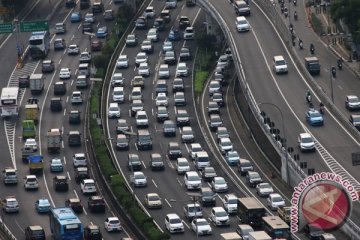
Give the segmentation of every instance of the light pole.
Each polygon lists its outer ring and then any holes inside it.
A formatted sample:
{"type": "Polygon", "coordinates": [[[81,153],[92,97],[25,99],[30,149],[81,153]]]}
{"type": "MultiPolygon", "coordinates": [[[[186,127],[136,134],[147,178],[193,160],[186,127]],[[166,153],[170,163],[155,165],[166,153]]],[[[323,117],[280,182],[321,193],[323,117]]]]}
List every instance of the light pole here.
{"type": "Polygon", "coordinates": [[[286,181],[289,186],[290,186],[289,166],[289,162],[287,149],[287,144],[285,130],[285,124],[283,114],[280,108],[276,105],[272,103],[266,102],[260,102],[262,103],[258,103],[259,108],[262,105],[268,105],[272,106],[279,111],[281,119],[282,125],[283,137],[284,141],[283,142],[283,146],[285,150],[285,157],[286,169],[285,167],[286,173],[286,181]]]}

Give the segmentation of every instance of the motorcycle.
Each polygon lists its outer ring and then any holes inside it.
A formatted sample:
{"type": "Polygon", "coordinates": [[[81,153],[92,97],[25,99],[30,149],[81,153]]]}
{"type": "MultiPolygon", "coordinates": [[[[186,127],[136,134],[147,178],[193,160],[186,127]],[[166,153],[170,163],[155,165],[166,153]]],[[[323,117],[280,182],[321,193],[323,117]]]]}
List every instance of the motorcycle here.
{"type": "Polygon", "coordinates": [[[297,0],[293,0],[294,7],[295,6],[297,6],[297,0]]]}
{"type": "Polygon", "coordinates": [[[296,10],[294,13],[294,20],[297,21],[298,20],[298,16],[296,10]]]}
{"type": "Polygon", "coordinates": [[[310,104],[312,103],[311,95],[307,95],[306,98],[307,103],[310,104]]]}
{"type": "Polygon", "coordinates": [[[300,38],[299,43],[299,49],[302,50],[303,48],[303,42],[300,38]]]}
{"type": "Polygon", "coordinates": [[[337,60],[337,65],[339,70],[342,70],[342,59],[341,58],[337,60]]]}
{"type": "Polygon", "coordinates": [[[325,109],[324,105],[320,105],[319,110],[319,111],[323,116],[325,113],[325,109]]]}
{"type": "Polygon", "coordinates": [[[294,31],[293,26],[292,24],[291,24],[290,23],[289,28],[290,32],[293,33],[293,29],[294,31]]]}
{"type": "Polygon", "coordinates": [[[333,67],[332,66],[331,71],[333,78],[336,78],[336,69],[337,68],[333,67]]]}
{"type": "Polygon", "coordinates": [[[315,48],[313,44],[311,44],[310,47],[310,51],[313,56],[315,52],[315,48]]]}
{"type": "Polygon", "coordinates": [[[284,15],[286,19],[288,16],[288,10],[285,6],[284,11],[284,15]]]}

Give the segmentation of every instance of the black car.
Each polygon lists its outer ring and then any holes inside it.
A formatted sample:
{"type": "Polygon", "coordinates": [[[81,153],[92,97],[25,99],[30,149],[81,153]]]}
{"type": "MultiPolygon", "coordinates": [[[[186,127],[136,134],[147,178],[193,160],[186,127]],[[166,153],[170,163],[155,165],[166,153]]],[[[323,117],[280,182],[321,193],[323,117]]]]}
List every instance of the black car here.
{"type": "Polygon", "coordinates": [[[82,25],[82,30],[83,34],[85,32],[91,32],[92,34],[93,30],[93,24],[90,22],[83,22],[82,25]]]}
{"type": "Polygon", "coordinates": [[[58,175],[53,178],[54,187],[56,191],[68,191],[69,186],[68,185],[68,178],[65,176],[58,175]]]}
{"type": "Polygon", "coordinates": [[[140,171],[142,167],[142,163],[141,162],[138,154],[129,154],[128,157],[128,170],[132,171],[136,171],[138,170],[140,171]]]}
{"type": "Polygon", "coordinates": [[[185,29],[185,28],[190,26],[191,24],[189,18],[186,16],[180,16],[179,21],[179,28],[181,29],[185,29]]]}
{"type": "Polygon", "coordinates": [[[78,110],[71,110],[69,114],[69,124],[80,124],[81,122],[81,112],[78,110]]]}
{"type": "Polygon", "coordinates": [[[81,146],[81,133],[78,131],[70,131],[68,135],[68,146],[81,146]]]}
{"type": "Polygon", "coordinates": [[[76,213],[82,213],[83,211],[83,207],[80,199],[76,198],[70,198],[65,201],[65,206],[70,208],[76,213]]]}
{"type": "Polygon", "coordinates": [[[54,71],[55,67],[55,65],[53,61],[51,60],[44,60],[42,63],[42,73],[52,73],[54,71]]]}
{"type": "Polygon", "coordinates": [[[210,101],[207,108],[208,114],[208,115],[213,114],[220,114],[220,110],[219,106],[216,102],[212,101],[210,101]]]}
{"type": "Polygon", "coordinates": [[[210,182],[208,181],[212,181],[213,178],[217,176],[217,173],[216,173],[214,168],[212,167],[205,167],[201,173],[202,177],[204,180],[205,181],[210,182]]]}
{"type": "Polygon", "coordinates": [[[55,98],[51,98],[50,105],[51,112],[57,112],[62,111],[62,103],[61,98],[57,97],[53,97],[55,98]]]}
{"type": "Polygon", "coordinates": [[[103,197],[101,196],[90,196],[88,200],[88,208],[90,211],[91,212],[99,212],[104,213],[105,211],[105,202],[103,197]]]}
{"type": "Polygon", "coordinates": [[[135,22],[135,28],[138,29],[146,29],[147,27],[147,22],[145,18],[143,17],[139,17],[135,22]]]}
{"type": "Polygon", "coordinates": [[[201,197],[200,201],[201,201],[203,207],[206,206],[215,206],[216,204],[216,195],[212,190],[210,187],[201,187],[200,194],[201,192],[201,197]]]}
{"type": "Polygon", "coordinates": [[[66,94],[66,83],[61,81],[57,82],[54,85],[54,94],[55,96],[64,95],[66,94]]]}
{"type": "Polygon", "coordinates": [[[81,180],[85,179],[89,179],[90,177],[90,175],[87,167],[79,167],[75,169],[75,179],[78,184],[79,182],[80,184],[81,180]]]}
{"type": "Polygon", "coordinates": [[[165,137],[175,137],[176,135],[176,123],[175,125],[174,121],[170,120],[165,120],[163,124],[163,133],[165,137]]]}
{"type": "Polygon", "coordinates": [[[150,157],[150,162],[149,164],[152,170],[163,170],[165,169],[165,165],[162,157],[161,154],[157,153],[152,153],[150,157]]]}
{"type": "Polygon", "coordinates": [[[155,91],[156,95],[158,95],[160,93],[165,93],[167,96],[168,90],[168,88],[166,80],[158,80],[156,84],[155,91]]]}
{"type": "Polygon", "coordinates": [[[173,160],[178,158],[181,157],[182,157],[182,152],[180,148],[180,145],[176,142],[169,142],[168,147],[168,155],[169,159],[173,160]]]}
{"type": "Polygon", "coordinates": [[[165,22],[163,18],[159,17],[155,19],[153,27],[157,29],[159,30],[157,31],[163,31],[165,28],[165,22]]]}
{"type": "Polygon", "coordinates": [[[360,115],[354,114],[351,115],[349,120],[352,125],[358,130],[360,131],[360,115]]]}
{"type": "Polygon", "coordinates": [[[66,0],[65,4],[66,8],[71,8],[76,7],[76,0],[66,0]]]}
{"type": "Polygon", "coordinates": [[[21,88],[25,88],[29,87],[30,82],[29,78],[30,80],[30,76],[28,75],[23,75],[19,77],[18,82],[18,86],[21,88]]]}
{"type": "Polygon", "coordinates": [[[180,51],[180,61],[184,61],[192,59],[191,58],[191,53],[189,48],[187,47],[182,47],[180,51]]]}
{"type": "Polygon", "coordinates": [[[41,240],[45,240],[46,238],[45,232],[43,228],[41,226],[35,225],[37,226],[29,226],[25,228],[25,239],[28,240],[34,240],[32,239],[41,240]]]}
{"type": "Polygon", "coordinates": [[[137,136],[137,140],[136,144],[138,149],[141,150],[147,149],[151,150],[152,148],[152,140],[150,132],[147,130],[139,130],[137,136]]]}
{"type": "Polygon", "coordinates": [[[93,225],[89,225],[84,228],[84,239],[89,240],[101,240],[103,239],[102,236],[99,226],[95,225],[91,224],[93,225]]]}

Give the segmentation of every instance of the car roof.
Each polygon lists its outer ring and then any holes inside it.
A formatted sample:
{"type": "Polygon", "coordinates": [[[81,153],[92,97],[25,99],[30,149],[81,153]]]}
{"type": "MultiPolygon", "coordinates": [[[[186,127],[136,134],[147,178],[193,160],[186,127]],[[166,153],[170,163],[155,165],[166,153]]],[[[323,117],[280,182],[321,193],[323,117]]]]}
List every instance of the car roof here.
{"type": "Polygon", "coordinates": [[[180,217],[175,213],[171,213],[166,215],[169,219],[179,219],[180,217]]]}
{"type": "Polygon", "coordinates": [[[311,135],[308,133],[300,133],[300,138],[311,138],[311,135]]]}
{"type": "Polygon", "coordinates": [[[221,212],[219,211],[225,212],[225,209],[222,207],[213,207],[212,210],[214,210],[216,212],[221,212]]]}
{"type": "Polygon", "coordinates": [[[281,55],[277,55],[279,56],[274,56],[274,59],[275,61],[284,60],[284,57],[281,55]]]}

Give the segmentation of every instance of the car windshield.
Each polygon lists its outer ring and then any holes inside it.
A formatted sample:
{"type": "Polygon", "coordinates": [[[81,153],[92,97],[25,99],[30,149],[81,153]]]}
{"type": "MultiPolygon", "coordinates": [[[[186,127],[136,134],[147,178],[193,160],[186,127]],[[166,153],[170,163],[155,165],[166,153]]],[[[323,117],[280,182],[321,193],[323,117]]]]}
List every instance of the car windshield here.
{"type": "Polygon", "coordinates": [[[225,180],[223,178],[219,178],[218,180],[217,178],[215,183],[218,184],[226,184],[225,180]]]}
{"type": "Polygon", "coordinates": [[[156,195],[150,195],[149,197],[148,195],[148,200],[151,201],[156,201],[160,200],[158,196],[156,195]]]}
{"type": "Polygon", "coordinates": [[[61,160],[59,159],[53,159],[52,162],[53,166],[55,164],[61,164],[61,160]]]}
{"type": "Polygon", "coordinates": [[[198,226],[205,226],[210,225],[205,221],[197,221],[196,224],[198,226]]]}
{"type": "Polygon", "coordinates": [[[271,188],[271,185],[268,183],[264,183],[260,185],[260,188],[271,188]]]}
{"type": "Polygon", "coordinates": [[[186,66],[181,65],[181,66],[178,67],[178,70],[186,70],[186,66]]]}
{"type": "Polygon", "coordinates": [[[133,177],[135,177],[135,179],[143,179],[146,177],[142,174],[137,174],[133,177]]]}
{"type": "Polygon", "coordinates": [[[189,176],[188,179],[190,181],[199,181],[200,180],[198,176],[194,175],[195,176],[189,176]]]}
{"type": "Polygon", "coordinates": [[[172,224],[178,224],[183,222],[178,218],[172,218],[174,219],[170,219],[169,222],[172,224]]]}
{"type": "Polygon", "coordinates": [[[197,212],[201,211],[201,208],[198,206],[193,207],[195,206],[193,206],[191,206],[188,208],[189,212],[197,212]]]}
{"type": "Polygon", "coordinates": [[[187,112],[178,112],[177,117],[183,117],[181,118],[185,117],[189,117],[189,116],[187,112]]]}
{"type": "Polygon", "coordinates": [[[280,61],[276,61],[276,64],[277,66],[286,65],[286,62],[283,60],[278,60],[280,61]]]}
{"type": "Polygon", "coordinates": [[[145,115],[139,114],[141,115],[138,115],[137,119],[147,119],[147,116],[145,115]]]}
{"type": "Polygon", "coordinates": [[[139,60],[146,59],[146,55],[139,54],[138,56],[137,54],[137,59],[139,60]]]}
{"type": "Polygon", "coordinates": [[[210,88],[216,88],[220,87],[219,83],[217,82],[211,82],[210,84],[210,88]]]}
{"type": "Polygon", "coordinates": [[[228,200],[228,204],[237,204],[237,199],[233,198],[228,200]]]}
{"type": "Polygon", "coordinates": [[[178,164],[178,166],[189,166],[189,163],[185,161],[180,161],[178,164]]]}
{"type": "Polygon", "coordinates": [[[222,95],[220,94],[214,94],[212,97],[213,100],[222,100],[222,95]]]}
{"type": "Polygon", "coordinates": [[[109,111],[118,111],[118,107],[111,107],[110,106],[109,111]]]}
{"type": "Polygon", "coordinates": [[[350,99],[349,97],[349,102],[353,103],[356,102],[356,103],[360,101],[359,100],[358,97],[351,97],[350,99]]]}
{"type": "Polygon", "coordinates": [[[254,178],[252,179],[256,178],[260,178],[260,175],[256,172],[254,172],[250,174],[250,178],[254,178]]]}
{"type": "Polygon", "coordinates": [[[353,122],[360,122],[360,116],[353,116],[353,122]]]}
{"type": "Polygon", "coordinates": [[[167,100],[167,97],[165,96],[159,96],[158,95],[157,100],[163,101],[167,100]]]}
{"type": "Polygon", "coordinates": [[[282,198],[277,196],[278,197],[274,197],[273,200],[272,198],[273,202],[281,202],[284,200],[282,198]]]}
{"type": "Polygon", "coordinates": [[[314,140],[310,137],[305,137],[307,138],[302,138],[302,143],[312,143],[313,141],[314,140]]]}
{"type": "Polygon", "coordinates": [[[229,141],[223,141],[221,145],[224,146],[232,146],[232,143],[229,141]]]}
{"type": "Polygon", "coordinates": [[[127,40],[135,40],[135,35],[128,35],[127,40]]]}
{"type": "Polygon", "coordinates": [[[225,136],[223,135],[228,135],[228,133],[226,129],[219,129],[218,131],[218,135],[225,136]]]}
{"type": "Polygon", "coordinates": [[[193,133],[191,129],[185,129],[184,131],[183,129],[183,134],[186,135],[192,135],[193,133]]]}
{"type": "Polygon", "coordinates": [[[219,211],[214,214],[218,217],[223,217],[228,216],[226,212],[224,211],[219,211]]]}
{"type": "Polygon", "coordinates": [[[228,155],[229,158],[238,158],[239,157],[237,153],[235,152],[229,152],[228,155]]]}
{"type": "Polygon", "coordinates": [[[121,61],[127,61],[127,57],[125,56],[120,56],[118,60],[121,61]]]}
{"type": "Polygon", "coordinates": [[[160,71],[168,71],[168,67],[160,67],[160,71]]]}
{"type": "Polygon", "coordinates": [[[321,114],[319,112],[315,111],[316,112],[312,111],[314,112],[310,112],[310,117],[314,118],[317,117],[321,117],[321,114]]]}
{"type": "Polygon", "coordinates": [[[247,24],[247,21],[246,20],[242,20],[238,22],[240,23],[239,24],[243,25],[247,24]]]}

